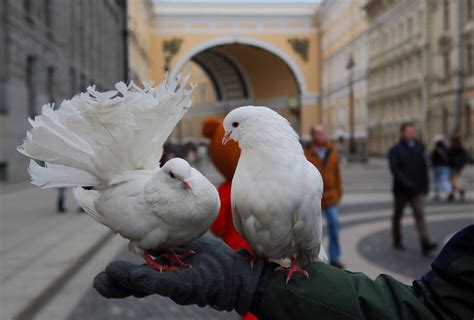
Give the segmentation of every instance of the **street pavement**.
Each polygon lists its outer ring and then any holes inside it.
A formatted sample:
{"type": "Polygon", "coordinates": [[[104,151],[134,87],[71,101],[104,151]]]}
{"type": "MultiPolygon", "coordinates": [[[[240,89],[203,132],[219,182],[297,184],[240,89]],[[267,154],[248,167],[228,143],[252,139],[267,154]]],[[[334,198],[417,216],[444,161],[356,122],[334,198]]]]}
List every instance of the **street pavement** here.
{"type": "MultiPolygon", "coordinates": [[[[153,297],[142,299],[129,298],[120,300],[107,300],[100,297],[91,287],[93,277],[111,261],[119,259],[142,263],[139,258],[128,253],[126,241],[90,219],[86,214],[79,213],[69,191],[67,195],[67,214],[55,213],[56,190],[43,190],[22,183],[14,185],[0,185],[0,319],[47,319],[51,320],[110,319],[237,319],[236,313],[218,312],[211,309],[192,306],[178,306],[167,298],[153,297]]],[[[367,164],[343,164],[344,199],[341,205],[340,225],[343,260],[348,270],[363,272],[373,278],[382,273],[387,273],[408,284],[428,270],[432,257],[421,256],[411,212],[407,207],[403,222],[404,242],[408,250],[402,252],[394,251],[391,246],[390,229],[391,203],[390,184],[391,178],[384,160],[373,159],[367,164]]],[[[426,216],[430,233],[434,241],[442,244],[457,230],[474,222],[474,166],[465,170],[465,184],[468,190],[467,199],[464,203],[458,201],[454,203],[427,201],[426,216]]],[[[202,170],[216,183],[222,179],[209,164],[202,170]]]]}

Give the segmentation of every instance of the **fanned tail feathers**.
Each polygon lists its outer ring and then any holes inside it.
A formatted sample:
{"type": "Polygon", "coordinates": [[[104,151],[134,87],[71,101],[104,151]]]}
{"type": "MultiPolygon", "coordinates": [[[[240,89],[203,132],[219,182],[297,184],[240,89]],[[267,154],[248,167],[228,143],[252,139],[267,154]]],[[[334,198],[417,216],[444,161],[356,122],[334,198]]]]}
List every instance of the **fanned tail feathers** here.
{"type": "Polygon", "coordinates": [[[33,184],[46,188],[65,186],[87,186],[106,185],[124,173],[135,170],[154,170],[159,164],[163,145],[173,129],[191,105],[191,94],[193,87],[187,89],[188,77],[178,76],[177,80],[163,81],[158,87],[153,87],[151,82],[144,82],[141,88],[132,83],[128,86],[122,82],[115,84],[116,90],[104,92],[96,91],[93,86],[69,100],[64,100],[56,111],[51,104],[43,105],[42,114],[29,121],[33,128],[27,134],[24,143],[18,147],[18,151],[28,157],[45,162],[45,167],[38,165],[35,161],[31,161],[29,169],[33,184]]]}

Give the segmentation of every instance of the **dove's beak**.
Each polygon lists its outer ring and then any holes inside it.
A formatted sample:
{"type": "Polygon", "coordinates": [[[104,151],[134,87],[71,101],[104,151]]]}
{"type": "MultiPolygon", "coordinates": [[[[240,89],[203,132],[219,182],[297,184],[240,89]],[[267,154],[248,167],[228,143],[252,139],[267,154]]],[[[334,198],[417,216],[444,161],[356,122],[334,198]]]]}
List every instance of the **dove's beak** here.
{"type": "Polygon", "coordinates": [[[192,184],[190,180],[191,179],[186,178],[182,180],[183,183],[186,189],[192,189],[192,184]]]}
{"type": "Polygon", "coordinates": [[[230,132],[225,132],[225,134],[222,139],[222,145],[224,145],[230,140],[231,140],[230,134],[231,136],[232,131],[230,132]]]}

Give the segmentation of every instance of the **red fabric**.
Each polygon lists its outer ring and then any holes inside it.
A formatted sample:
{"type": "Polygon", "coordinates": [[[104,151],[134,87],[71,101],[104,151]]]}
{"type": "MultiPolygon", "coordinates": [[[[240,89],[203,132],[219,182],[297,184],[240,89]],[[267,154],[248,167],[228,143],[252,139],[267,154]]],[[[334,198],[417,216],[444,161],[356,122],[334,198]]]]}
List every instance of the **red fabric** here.
{"type": "Polygon", "coordinates": [[[231,201],[231,182],[226,181],[217,188],[219,194],[221,205],[220,211],[217,218],[211,227],[212,232],[219,237],[228,245],[234,250],[244,248],[250,251],[250,248],[243,237],[238,233],[234,227],[232,216],[231,201]]]}
{"type": "Polygon", "coordinates": [[[243,320],[257,320],[257,319],[253,314],[249,312],[249,313],[242,317],[240,318],[243,320]]]}

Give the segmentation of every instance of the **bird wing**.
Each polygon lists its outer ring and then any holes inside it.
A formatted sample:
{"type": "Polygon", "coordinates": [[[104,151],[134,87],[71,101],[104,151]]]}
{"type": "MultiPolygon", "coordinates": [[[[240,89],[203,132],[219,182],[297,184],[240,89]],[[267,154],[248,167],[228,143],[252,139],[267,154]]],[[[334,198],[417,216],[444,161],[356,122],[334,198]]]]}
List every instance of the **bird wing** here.
{"type": "MultiPolygon", "coordinates": [[[[101,184],[106,185],[126,172],[136,170],[152,170],[158,168],[163,145],[173,129],[191,105],[191,94],[193,87],[189,91],[186,87],[189,77],[180,77],[176,80],[164,81],[158,86],[154,88],[150,82],[144,82],[141,88],[132,83],[128,87],[123,81],[116,84],[116,90],[104,92],[97,91],[94,86],[88,87],[86,91],[68,100],[63,101],[56,111],[52,105],[45,105],[42,110],[42,114],[30,121],[33,128],[27,133],[27,137],[18,151],[31,158],[43,161],[47,163],[76,169],[75,174],[81,170],[97,178],[93,185],[101,184]]],[[[52,186],[62,183],[66,185],[85,185],[72,176],[69,180],[62,169],[63,178],[67,181],[56,181],[52,186]]],[[[48,185],[48,175],[34,167],[32,173],[39,177],[42,184],[48,185]]]]}
{"type": "Polygon", "coordinates": [[[305,166],[306,177],[305,184],[305,195],[299,207],[296,211],[292,219],[293,227],[293,236],[296,243],[297,243],[300,254],[306,256],[312,261],[316,259],[320,251],[322,236],[322,221],[321,202],[323,190],[323,180],[318,170],[310,163],[306,161],[305,166]]]}

